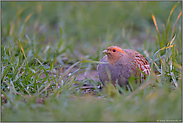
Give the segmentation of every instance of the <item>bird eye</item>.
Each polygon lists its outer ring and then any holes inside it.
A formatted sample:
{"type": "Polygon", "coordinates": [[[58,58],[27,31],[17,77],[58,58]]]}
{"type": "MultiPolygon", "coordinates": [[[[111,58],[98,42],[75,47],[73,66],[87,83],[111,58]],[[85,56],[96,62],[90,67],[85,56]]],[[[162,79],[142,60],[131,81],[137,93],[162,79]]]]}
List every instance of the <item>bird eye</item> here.
{"type": "Polygon", "coordinates": [[[116,50],[113,50],[113,52],[116,52],[116,50]]]}

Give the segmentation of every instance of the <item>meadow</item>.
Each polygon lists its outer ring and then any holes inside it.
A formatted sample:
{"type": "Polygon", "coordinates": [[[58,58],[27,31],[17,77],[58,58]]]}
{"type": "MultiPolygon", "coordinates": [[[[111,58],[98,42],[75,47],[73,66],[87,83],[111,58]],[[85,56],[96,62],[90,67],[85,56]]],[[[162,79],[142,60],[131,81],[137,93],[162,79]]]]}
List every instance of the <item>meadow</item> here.
{"type": "Polygon", "coordinates": [[[1,1],[1,122],[10,121],[43,121],[41,122],[52,121],[62,122],[71,121],[114,122],[116,121],[121,122],[125,121],[158,122],[163,121],[182,122],[182,24],[182,1],[161,1],[151,2],[147,1],[129,2],[122,1],[110,2],[68,2],[58,1],[53,2],[19,1],[15,2],[9,1],[1,1]],[[127,90],[122,87],[115,88],[110,83],[103,87],[97,75],[97,64],[104,55],[101,51],[112,45],[116,45],[124,49],[134,49],[144,55],[151,65],[151,73],[141,85],[134,84],[134,77],[130,78],[129,82],[132,90],[127,90]],[[122,91],[122,95],[119,91],[122,91]]]}

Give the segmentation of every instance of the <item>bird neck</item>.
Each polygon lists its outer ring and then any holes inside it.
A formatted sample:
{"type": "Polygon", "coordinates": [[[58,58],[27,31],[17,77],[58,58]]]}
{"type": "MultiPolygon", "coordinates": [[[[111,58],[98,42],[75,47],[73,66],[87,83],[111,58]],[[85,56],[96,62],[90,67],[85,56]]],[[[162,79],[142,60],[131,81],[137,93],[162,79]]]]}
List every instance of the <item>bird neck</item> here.
{"type": "Polygon", "coordinates": [[[113,63],[114,64],[120,59],[120,55],[116,55],[112,54],[114,55],[108,54],[107,55],[107,60],[113,67],[113,63]]]}

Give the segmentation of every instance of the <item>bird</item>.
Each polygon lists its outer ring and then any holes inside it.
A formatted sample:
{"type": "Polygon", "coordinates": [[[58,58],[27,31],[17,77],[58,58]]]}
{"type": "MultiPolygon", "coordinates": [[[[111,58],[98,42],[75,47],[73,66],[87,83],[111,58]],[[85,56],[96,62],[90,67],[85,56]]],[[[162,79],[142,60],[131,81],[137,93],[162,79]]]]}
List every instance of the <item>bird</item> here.
{"type": "Polygon", "coordinates": [[[117,83],[121,87],[125,85],[128,85],[129,79],[132,75],[133,74],[136,79],[135,83],[136,82],[137,84],[137,79],[138,77],[141,78],[140,81],[142,83],[146,77],[147,76],[149,75],[151,70],[150,67],[148,60],[141,54],[135,50],[129,49],[123,49],[117,46],[110,46],[102,52],[106,54],[100,61],[105,63],[99,63],[97,66],[97,72],[100,80],[105,87],[106,83],[107,82],[111,82],[115,87],[117,83]],[[146,74],[143,74],[144,73],[146,74]]]}

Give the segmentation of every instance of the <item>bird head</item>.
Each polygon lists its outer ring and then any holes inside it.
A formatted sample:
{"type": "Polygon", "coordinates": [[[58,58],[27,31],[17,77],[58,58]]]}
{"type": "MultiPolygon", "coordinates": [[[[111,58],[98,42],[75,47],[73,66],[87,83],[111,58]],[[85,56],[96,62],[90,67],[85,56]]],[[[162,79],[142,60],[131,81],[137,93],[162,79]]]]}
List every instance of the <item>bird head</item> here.
{"type": "Polygon", "coordinates": [[[107,61],[112,65],[118,61],[121,56],[121,54],[126,54],[120,47],[116,46],[112,46],[108,47],[105,51],[104,49],[103,53],[107,54],[107,61]]]}

